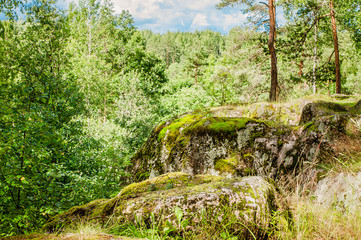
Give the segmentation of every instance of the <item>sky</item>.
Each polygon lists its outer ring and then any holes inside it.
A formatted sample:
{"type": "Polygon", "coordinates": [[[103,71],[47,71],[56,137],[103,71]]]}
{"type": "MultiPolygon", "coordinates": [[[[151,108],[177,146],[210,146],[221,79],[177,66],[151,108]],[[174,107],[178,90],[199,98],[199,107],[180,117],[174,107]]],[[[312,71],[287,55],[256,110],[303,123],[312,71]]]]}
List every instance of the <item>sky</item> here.
{"type": "MultiPolygon", "coordinates": [[[[134,19],[136,26],[140,29],[148,29],[158,33],[164,33],[168,31],[191,31],[207,29],[218,31],[225,34],[233,27],[245,24],[247,21],[247,16],[240,11],[240,7],[228,7],[220,10],[216,8],[216,4],[220,2],[220,0],[113,0],[115,12],[120,14],[122,10],[129,10],[134,19]]],[[[60,0],[58,3],[61,7],[66,8],[69,3],[74,0],[60,0]]]]}

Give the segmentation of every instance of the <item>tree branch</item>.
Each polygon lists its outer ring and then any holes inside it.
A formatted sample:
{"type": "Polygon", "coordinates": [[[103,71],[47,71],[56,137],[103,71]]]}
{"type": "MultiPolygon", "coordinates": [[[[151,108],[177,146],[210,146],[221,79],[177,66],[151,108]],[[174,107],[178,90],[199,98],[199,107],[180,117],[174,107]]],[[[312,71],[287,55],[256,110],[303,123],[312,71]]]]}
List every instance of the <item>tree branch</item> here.
{"type": "Polygon", "coordinates": [[[260,4],[265,4],[263,5],[267,6],[268,9],[269,5],[268,4],[264,2],[260,2],[260,4]]]}

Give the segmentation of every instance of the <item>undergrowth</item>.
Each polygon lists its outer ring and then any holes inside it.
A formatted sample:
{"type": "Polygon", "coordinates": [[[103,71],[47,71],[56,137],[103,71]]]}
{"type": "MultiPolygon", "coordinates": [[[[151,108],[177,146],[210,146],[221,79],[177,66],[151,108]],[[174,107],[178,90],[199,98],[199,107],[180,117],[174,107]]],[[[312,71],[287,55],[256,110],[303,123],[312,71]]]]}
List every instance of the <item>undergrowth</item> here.
{"type": "Polygon", "coordinates": [[[256,232],[252,227],[247,226],[242,223],[235,217],[231,208],[226,208],[221,212],[211,218],[207,217],[207,213],[202,213],[202,217],[198,223],[190,224],[190,219],[185,218],[181,209],[176,206],[174,210],[176,218],[176,222],[174,223],[167,221],[166,224],[161,224],[155,219],[153,214],[149,223],[142,220],[139,220],[134,223],[116,224],[110,227],[109,233],[117,235],[130,237],[143,238],[154,240],[172,239],[176,240],[185,239],[197,239],[201,240],[214,239],[224,239],[231,240],[244,239],[239,237],[244,235],[245,239],[260,239],[256,232]],[[216,225],[212,219],[218,219],[220,218],[225,219],[216,225]]]}

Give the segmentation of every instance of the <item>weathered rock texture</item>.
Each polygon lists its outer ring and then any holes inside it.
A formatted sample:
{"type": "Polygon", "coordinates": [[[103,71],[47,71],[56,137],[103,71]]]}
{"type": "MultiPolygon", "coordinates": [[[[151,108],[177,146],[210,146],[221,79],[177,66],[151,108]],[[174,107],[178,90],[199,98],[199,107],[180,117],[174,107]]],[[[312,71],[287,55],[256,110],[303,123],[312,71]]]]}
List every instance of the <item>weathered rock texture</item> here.
{"type": "Polygon", "coordinates": [[[300,121],[300,124],[305,124],[312,121],[327,121],[326,124],[327,125],[338,130],[343,131],[347,121],[351,114],[349,112],[346,108],[338,104],[330,102],[323,102],[319,101],[321,102],[311,103],[307,104],[303,109],[300,121]]]}
{"type": "Polygon", "coordinates": [[[315,191],[313,195],[316,197],[316,201],[321,204],[325,205],[329,207],[335,207],[342,211],[349,211],[355,213],[361,211],[361,171],[357,174],[351,174],[341,173],[335,176],[327,177],[319,182],[315,191]]]}
{"type": "Polygon", "coordinates": [[[361,114],[361,100],[360,100],[354,105],[356,106],[353,106],[351,110],[356,113],[357,113],[361,114]]]}
{"type": "Polygon", "coordinates": [[[250,230],[259,239],[266,238],[270,228],[275,227],[270,224],[275,214],[284,211],[279,207],[284,204],[278,201],[278,193],[273,184],[260,177],[250,177],[229,179],[215,176],[197,175],[193,176],[183,173],[170,173],[153,179],[129,185],[122,190],[117,197],[109,200],[97,200],[82,206],[75,207],[62,214],[56,216],[49,223],[44,226],[44,230],[49,231],[75,222],[81,219],[108,221],[110,216],[118,224],[141,221],[148,225],[154,220],[158,225],[170,226],[178,226],[180,221],[175,214],[176,207],[182,212],[182,219],[188,221],[186,228],[194,230],[202,225],[202,220],[206,219],[214,224],[218,224],[222,222],[233,223],[233,230],[246,238],[250,235],[250,230]]]}
{"type": "MultiPolygon", "coordinates": [[[[288,218],[286,204],[280,201],[279,193],[270,181],[284,179],[292,179],[301,172],[306,175],[305,180],[317,178],[316,162],[326,156],[333,156],[342,148],[342,144],[332,145],[336,140],[341,143],[351,139],[348,135],[359,136],[361,127],[355,125],[359,117],[356,112],[358,105],[346,108],[334,103],[320,102],[310,103],[302,99],[301,103],[294,103],[289,111],[285,106],[269,104],[255,104],[247,110],[235,107],[220,107],[184,115],[172,121],[162,123],[155,128],[148,140],[135,155],[129,168],[129,182],[137,182],[125,187],[114,199],[100,199],[79,207],[75,207],[55,217],[44,226],[44,230],[50,231],[82,219],[105,222],[110,220],[120,224],[140,221],[149,226],[154,222],[166,226],[179,226],[182,219],[188,219],[189,223],[184,230],[198,230],[203,218],[215,224],[223,222],[232,223],[232,231],[246,239],[251,238],[250,231],[258,239],[267,238],[267,232],[272,232],[272,222],[278,222],[273,213],[277,212],[286,217],[281,221],[292,221],[288,218]],[[291,112],[290,116],[275,115],[275,112],[284,113],[291,112]],[[181,221],[176,215],[176,210],[182,213],[181,221]],[[350,121],[354,122],[353,127],[348,126],[350,121]],[[338,135],[346,136],[343,141],[338,135]],[[352,129],[352,134],[347,130],[352,129]]],[[[342,191],[324,188],[321,182],[319,188],[320,196],[333,195],[342,191]]],[[[333,180],[324,180],[326,185],[344,185],[343,177],[333,180]]]]}
{"type": "Polygon", "coordinates": [[[346,127],[352,113],[342,106],[336,103],[319,101],[312,103],[306,103],[301,114],[296,118],[301,123],[297,126],[286,125],[273,121],[247,118],[243,117],[236,118],[234,109],[216,108],[206,112],[196,112],[182,116],[178,119],[160,124],[152,133],[150,137],[133,158],[132,165],[129,169],[131,182],[139,181],[166,173],[179,171],[190,174],[209,174],[219,176],[247,176],[251,175],[264,176],[280,180],[284,175],[297,174],[304,168],[303,162],[311,163],[333,151],[329,144],[332,140],[332,135],[345,132],[346,127]],[[232,117],[217,117],[226,113],[229,110],[232,117]]]}

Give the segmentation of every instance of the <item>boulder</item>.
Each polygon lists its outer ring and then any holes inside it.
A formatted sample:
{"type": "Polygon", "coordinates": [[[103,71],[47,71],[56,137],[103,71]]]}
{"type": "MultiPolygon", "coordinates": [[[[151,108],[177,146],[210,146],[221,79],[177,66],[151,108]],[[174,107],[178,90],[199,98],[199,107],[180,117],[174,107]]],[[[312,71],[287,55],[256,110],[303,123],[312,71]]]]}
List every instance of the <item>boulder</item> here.
{"type": "Polygon", "coordinates": [[[85,219],[106,222],[111,218],[113,224],[135,223],[139,221],[149,226],[152,222],[156,222],[158,226],[170,226],[179,227],[180,221],[184,231],[195,231],[203,224],[204,218],[208,223],[217,224],[224,222],[230,224],[230,229],[246,239],[250,238],[252,234],[259,239],[267,238],[267,234],[275,225],[270,224],[275,218],[275,214],[284,216],[283,220],[287,220],[287,205],[279,200],[279,193],[273,184],[261,177],[249,177],[228,179],[226,178],[207,175],[190,175],[183,173],[169,173],[150,180],[132,184],[124,188],[115,198],[107,200],[97,200],[82,206],[75,207],[55,217],[42,228],[46,231],[51,231],[85,219]]]}
{"type": "Polygon", "coordinates": [[[329,121],[327,121],[330,126],[334,126],[336,128],[340,128],[338,127],[344,128],[347,122],[347,120],[350,114],[346,108],[336,103],[319,101],[320,102],[315,102],[307,104],[303,109],[300,120],[300,124],[305,124],[312,121],[317,120],[318,120],[322,117],[328,117],[329,121]]]}
{"type": "Polygon", "coordinates": [[[353,97],[352,95],[342,94],[335,94],[331,95],[332,98],[336,100],[343,100],[351,98],[353,98],[353,97]]]}
{"type": "Polygon", "coordinates": [[[356,113],[361,114],[361,100],[359,100],[351,109],[352,112],[356,113]]]}
{"type": "Polygon", "coordinates": [[[326,177],[322,180],[318,182],[316,189],[313,195],[318,203],[322,204],[328,207],[334,207],[341,211],[359,212],[361,209],[361,172],[355,174],[345,173],[341,173],[335,176],[326,177]]]}
{"type": "Polygon", "coordinates": [[[322,134],[317,128],[310,125],[299,127],[286,126],[269,121],[245,118],[230,118],[209,116],[199,113],[193,113],[181,117],[173,121],[160,124],[152,133],[149,139],[140,149],[132,159],[132,166],[127,170],[130,174],[129,182],[137,182],[163,174],[171,172],[182,172],[193,175],[200,174],[208,174],[227,177],[257,175],[276,179],[283,174],[297,172],[303,161],[311,162],[315,160],[320,151],[325,145],[327,141],[322,141],[322,134]]]}
{"type": "Polygon", "coordinates": [[[268,120],[280,123],[284,125],[291,125],[295,126],[299,124],[302,111],[305,105],[313,102],[322,100],[327,101],[333,100],[330,97],[322,95],[312,95],[299,99],[295,101],[283,103],[273,103],[265,102],[249,104],[245,104],[237,106],[222,106],[216,107],[209,109],[209,112],[213,114],[213,116],[218,117],[231,117],[235,118],[246,117],[256,119],[268,120]]]}

